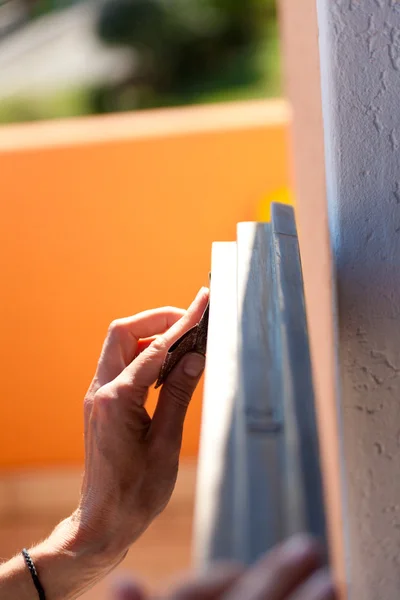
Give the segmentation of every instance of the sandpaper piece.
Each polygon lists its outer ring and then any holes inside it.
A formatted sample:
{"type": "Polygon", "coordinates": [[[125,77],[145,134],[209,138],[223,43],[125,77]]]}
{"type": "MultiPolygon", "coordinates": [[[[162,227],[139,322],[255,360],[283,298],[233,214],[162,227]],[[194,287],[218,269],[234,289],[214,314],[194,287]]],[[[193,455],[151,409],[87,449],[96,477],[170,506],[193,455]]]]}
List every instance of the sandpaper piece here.
{"type": "Polygon", "coordinates": [[[168,375],[183,357],[186,353],[195,352],[205,356],[206,352],[209,314],[209,302],[199,323],[188,331],[175,342],[168,351],[155,386],[156,389],[161,386],[165,381],[168,375]]]}

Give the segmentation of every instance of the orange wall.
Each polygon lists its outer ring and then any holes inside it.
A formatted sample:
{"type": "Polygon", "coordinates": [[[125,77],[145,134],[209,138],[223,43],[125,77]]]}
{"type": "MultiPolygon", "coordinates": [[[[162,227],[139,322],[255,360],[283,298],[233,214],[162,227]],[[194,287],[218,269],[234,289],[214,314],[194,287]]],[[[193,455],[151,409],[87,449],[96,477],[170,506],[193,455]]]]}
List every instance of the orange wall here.
{"type": "MultiPolygon", "coordinates": [[[[288,111],[282,102],[262,102],[222,107],[161,111],[139,115],[100,118],[0,128],[0,195],[2,207],[0,223],[1,315],[1,339],[0,468],[36,465],[72,464],[83,460],[81,408],[84,394],[90,381],[107,327],[112,319],[166,303],[186,307],[200,286],[207,283],[212,241],[234,239],[236,221],[254,219],[260,198],[289,183],[286,161],[286,134],[288,111]]],[[[193,455],[197,452],[202,392],[198,391],[189,412],[184,441],[184,455],[193,455]]]]}

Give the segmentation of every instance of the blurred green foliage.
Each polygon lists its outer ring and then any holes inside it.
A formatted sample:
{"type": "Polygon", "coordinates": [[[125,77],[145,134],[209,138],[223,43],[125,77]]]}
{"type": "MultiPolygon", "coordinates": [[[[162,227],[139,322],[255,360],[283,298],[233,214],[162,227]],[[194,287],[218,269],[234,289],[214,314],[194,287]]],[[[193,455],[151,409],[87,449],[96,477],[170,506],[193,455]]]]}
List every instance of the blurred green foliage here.
{"type": "MultiPolygon", "coordinates": [[[[101,0],[96,30],[103,41],[110,45],[130,47],[140,60],[131,76],[119,86],[83,87],[79,89],[62,89],[54,93],[30,97],[21,97],[10,100],[0,100],[0,123],[30,121],[138,109],[269,97],[281,95],[279,41],[274,0],[101,0]]],[[[57,7],[73,4],[78,0],[38,0],[35,5],[36,18],[57,7]]]]}
{"type": "Polygon", "coordinates": [[[93,107],[91,99],[91,91],[87,89],[77,89],[69,88],[50,94],[46,94],[33,97],[29,97],[23,96],[16,98],[0,100],[0,123],[6,123],[29,122],[51,119],[64,118],[93,114],[93,107]]]}
{"type": "Polygon", "coordinates": [[[97,29],[101,39],[108,44],[131,47],[138,59],[131,81],[126,86],[136,84],[135,103],[140,106],[163,104],[162,98],[169,96],[190,96],[193,90],[213,86],[214,92],[227,87],[227,76],[231,80],[228,87],[240,87],[244,85],[253,85],[263,78],[263,73],[255,63],[255,58],[265,43],[267,37],[275,33],[276,12],[274,0],[104,0],[100,11],[97,29]]]}
{"type": "Polygon", "coordinates": [[[81,0],[31,0],[31,7],[32,5],[31,14],[32,18],[37,18],[51,12],[65,8],[73,4],[77,4],[81,0]]]}

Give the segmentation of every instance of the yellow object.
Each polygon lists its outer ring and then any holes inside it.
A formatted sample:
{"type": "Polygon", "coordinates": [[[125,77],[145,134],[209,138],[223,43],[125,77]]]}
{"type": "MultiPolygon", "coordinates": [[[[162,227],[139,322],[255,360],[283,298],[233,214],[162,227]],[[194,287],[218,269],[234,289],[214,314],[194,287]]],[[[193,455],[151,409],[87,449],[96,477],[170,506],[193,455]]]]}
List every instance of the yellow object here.
{"type": "Polygon", "coordinates": [[[294,197],[291,190],[287,187],[283,187],[269,194],[263,198],[258,207],[257,216],[257,220],[263,222],[269,222],[271,215],[271,206],[272,202],[294,205],[294,197]]]}

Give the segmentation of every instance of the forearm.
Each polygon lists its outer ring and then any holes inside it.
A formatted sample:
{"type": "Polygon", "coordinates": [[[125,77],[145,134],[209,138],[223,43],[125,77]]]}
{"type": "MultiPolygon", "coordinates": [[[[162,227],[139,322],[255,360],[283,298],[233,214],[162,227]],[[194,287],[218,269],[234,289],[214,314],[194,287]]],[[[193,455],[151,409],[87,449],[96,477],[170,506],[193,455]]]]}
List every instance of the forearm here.
{"type": "MultiPolygon", "coordinates": [[[[100,580],[122,560],[124,554],[111,556],[105,548],[90,546],[81,538],[78,519],[74,515],[61,523],[46,540],[29,550],[46,594],[46,600],[73,600],[100,580]]],[[[36,600],[37,594],[29,571],[21,554],[9,561],[0,565],[0,598],[11,598],[15,600],[36,600]]]]}
{"type": "MultiPolygon", "coordinates": [[[[171,308],[158,309],[115,321],[111,324],[93,381],[85,398],[84,408],[85,424],[85,470],[80,507],[71,517],[59,525],[46,541],[29,550],[48,600],[74,600],[108,573],[123,559],[128,548],[143,532],[168,503],[175,485],[185,416],[189,402],[204,368],[204,356],[192,352],[182,360],[169,375],[162,388],[158,406],[151,419],[144,405],[149,390],[158,377],[168,350],[174,343],[201,320],[208,302],[208,290],[202,289],[188,311],[171,308]]],[[[38,596],[24,558],[20,555],[0,566],[0,600],[37,600],[38,596]]]]}

